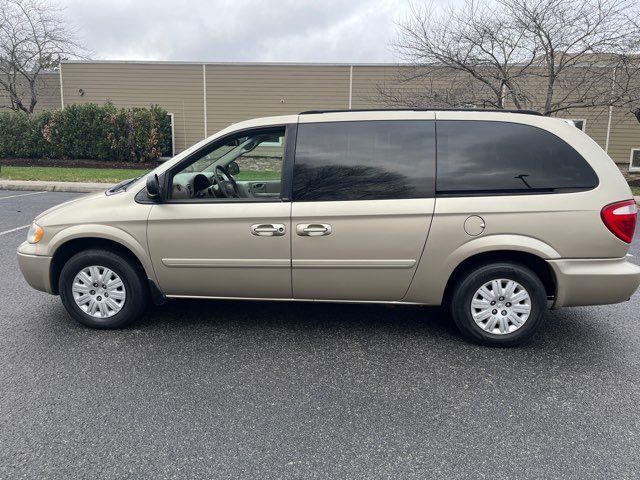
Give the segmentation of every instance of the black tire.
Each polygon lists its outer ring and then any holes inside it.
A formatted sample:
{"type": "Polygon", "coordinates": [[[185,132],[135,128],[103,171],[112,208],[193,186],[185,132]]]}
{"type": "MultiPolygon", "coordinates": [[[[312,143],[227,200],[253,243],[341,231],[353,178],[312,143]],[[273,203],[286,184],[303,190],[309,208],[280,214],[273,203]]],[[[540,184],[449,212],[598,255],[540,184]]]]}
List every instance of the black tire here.
{"type": "Polygon", "coordinates": [[[528,268],[520,264],[507,262],[501,262],[480,266],[464,275],[456,286],[451,297],[450,310],[455,323],[463,335],[468,339],[485,346],[502,346],[507,347],[521,345],[529,341],[544,322],[547,305],[547,296],[544,286],[536,274],[528,268]],[[486,283],[495,279],[504,279],[513,280],[522,285],[529,295],[531,306],[529,316],[519,328],[511,333],[499,334],[489,333],[475,323],[471,311],[471,303],[476,292],[486,283]]]}
{"type": "Polygon", "coordinates": [[[61,300],[67,311],[75,320],[91,328],[104,329],[112,329],[125,327],[140,317],[145,311],[149,296],[148,289],[142,272],[127,259],[109,250],[97,249],[92,249],[79,252],[69,259],[62,268],[59,280],[59,289],[61,300]],[[72,290],[73,282],[77,274],[83,269],[92,266],[101,266],[112,270],[123,281],[126,297],[120,310],[111,316],[103,318],[91,316],[80,308],[74,299],[72,290]]]}

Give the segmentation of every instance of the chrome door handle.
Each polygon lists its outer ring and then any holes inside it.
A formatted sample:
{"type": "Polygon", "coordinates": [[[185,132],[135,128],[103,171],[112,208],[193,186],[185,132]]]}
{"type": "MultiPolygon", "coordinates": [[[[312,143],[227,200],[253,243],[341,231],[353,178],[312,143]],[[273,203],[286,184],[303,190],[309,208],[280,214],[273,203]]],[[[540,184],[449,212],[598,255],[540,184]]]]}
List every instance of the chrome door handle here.
{"type": "Polygon", "coordinates": [[[251,234],[258,236],[281,236],[285,235],[285,224],[255,224],[250,227],[251,234]]]}
{"type": "Polygon", "coordinates": [[[327,224],[297,224],[296,231],[299,236],[324,236],[332,234],[332,229],[331,225],[327,224]]]}

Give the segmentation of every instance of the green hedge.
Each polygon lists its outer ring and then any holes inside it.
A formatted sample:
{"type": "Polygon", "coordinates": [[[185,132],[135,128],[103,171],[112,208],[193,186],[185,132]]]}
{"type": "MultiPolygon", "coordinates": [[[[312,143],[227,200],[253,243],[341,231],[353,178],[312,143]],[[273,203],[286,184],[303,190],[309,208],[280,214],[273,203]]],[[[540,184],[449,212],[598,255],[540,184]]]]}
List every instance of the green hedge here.
{"type": "Polygon", "coordinates": [[[145,162],[171,153],[171,130],[170,121],[166,111],[160,107],[119,109],[110,103],[102,106],[94,104],[70,105],[63,110],[49,110],[28,116],[21,112],[7,111],[0,112],[0,157],[49,158],[92,159],[134,162],[145,162]]]}

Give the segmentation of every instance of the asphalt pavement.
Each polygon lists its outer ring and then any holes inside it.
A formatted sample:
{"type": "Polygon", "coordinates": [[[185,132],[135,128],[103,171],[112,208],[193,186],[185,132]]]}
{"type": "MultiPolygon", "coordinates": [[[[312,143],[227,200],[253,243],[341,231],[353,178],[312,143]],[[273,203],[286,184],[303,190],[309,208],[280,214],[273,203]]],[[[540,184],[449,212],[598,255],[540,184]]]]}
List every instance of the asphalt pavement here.
{"type": "MultiPolygon", "coordinates": [[[[92,331],[70,320],[58,298],[32,290],[21,277],[14,252],[26,235],[26,227],[38,212],[78,195],[52,192],[36,193],[0,191],[0,479],[57,478],[161,479],[168,478],[577,478],[640,478],[640,294],[619,305],[550,311],[546,325],[529,346],[515,349],[489,349],[464,342],[442,310],[424,307],[219,301],[173,301],[151,310],[141,322],[123,331],[92,331]]],[[[640,251],[637,238],[632,253],[640,251]]]]}

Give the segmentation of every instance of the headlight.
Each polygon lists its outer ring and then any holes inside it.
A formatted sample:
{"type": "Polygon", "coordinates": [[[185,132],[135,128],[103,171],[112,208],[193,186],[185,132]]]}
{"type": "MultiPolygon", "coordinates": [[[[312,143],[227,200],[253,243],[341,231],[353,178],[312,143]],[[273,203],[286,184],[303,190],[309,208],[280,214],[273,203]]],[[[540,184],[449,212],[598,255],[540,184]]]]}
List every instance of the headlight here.
{"type": "Polygon", "coordinates": [[[36,244],[42,239],[44,232],[43,228],[34,222],[30,227],[27,236],[27,242],[31,244],[36,244]]]}

